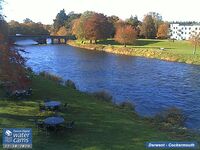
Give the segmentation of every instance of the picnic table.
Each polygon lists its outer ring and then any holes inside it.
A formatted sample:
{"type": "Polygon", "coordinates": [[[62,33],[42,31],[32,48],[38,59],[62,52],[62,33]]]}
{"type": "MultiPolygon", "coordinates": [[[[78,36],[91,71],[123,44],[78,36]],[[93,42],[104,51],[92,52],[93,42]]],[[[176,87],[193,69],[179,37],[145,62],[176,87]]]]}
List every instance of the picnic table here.
{"type": "Polygon", "coordinates": [[[63,121],[65,121],[63,117],[49,117],[44,120],[44,124],[52,126],[60,125],[61,124],[65,122],[63,121]]]}

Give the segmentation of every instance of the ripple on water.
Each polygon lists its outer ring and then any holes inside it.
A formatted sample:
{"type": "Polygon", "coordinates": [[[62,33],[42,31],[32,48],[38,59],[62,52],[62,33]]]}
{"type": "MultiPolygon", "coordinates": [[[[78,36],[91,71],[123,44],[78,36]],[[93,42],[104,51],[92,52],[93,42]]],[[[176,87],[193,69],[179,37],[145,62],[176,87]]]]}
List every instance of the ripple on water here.
{"type": "Polygon", "coordinates": [[[81,90],[88,91],[96,91],[104,89],[112,94],[117,102],[120,102],[124,100],[131,100],[135,103],[137,112],[138,112],[142,115],[153,115],[168,107],[175,106],[182,109],[187,116],[187,127],[200,128],[200,66],[184,64],[182,63],[169,62],[138,57],[120,56],[111,54],[85,50],[65,45],[48,45],[46,46],[24,46],[25,50],[30,52],[24,55],[30,58],[27,63],[28,66],[32,67],[34,71],[38,72],[43,71],[48,71],[57,74],[65,79],[70,79],[74,81],[81,90]]]}

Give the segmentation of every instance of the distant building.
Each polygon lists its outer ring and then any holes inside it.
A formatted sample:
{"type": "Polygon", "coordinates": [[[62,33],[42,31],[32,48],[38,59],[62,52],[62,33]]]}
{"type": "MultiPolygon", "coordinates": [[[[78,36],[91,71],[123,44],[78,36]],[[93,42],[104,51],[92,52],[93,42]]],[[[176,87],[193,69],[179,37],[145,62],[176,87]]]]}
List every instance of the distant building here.
{"type": "Polygon", "coordinates": [[[200,32],[200,25],[196,24],[187,24],[189,25],[185,24],[173,23],[174,24],[170,24],[170,37],[171,39],[182,40],[187,40],[192,36],[190,35],[196,33],[199,34],[200,32]]]}

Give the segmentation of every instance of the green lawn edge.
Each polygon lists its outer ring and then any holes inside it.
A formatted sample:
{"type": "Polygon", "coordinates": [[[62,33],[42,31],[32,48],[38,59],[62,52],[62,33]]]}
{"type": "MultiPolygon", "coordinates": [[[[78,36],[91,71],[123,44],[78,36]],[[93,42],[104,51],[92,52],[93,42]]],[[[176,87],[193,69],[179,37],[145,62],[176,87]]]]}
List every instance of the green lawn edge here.
{"type": "Polygon", "coordinates": [[[200,65],[200,49],[198,46],[197,50],[196,55],[193,55],[193,48],[191,44],[187,41],[175,41],[175,42],[168,40],[145,39],[141,39],[137,40],[135,45],[129,45],[126,47],[117,43],[113,40],[111,39],[107,39],[109,40],[98,41],[97,44],[91,44],[77,40],[68,40],[67,44],[75,47],[82,48],[90,50],[94,50],[103,51],[110,53],[121,55],[135,56],[142,57],[157,59],[163,60],[166,61],[177,62],[191,64],[200,65]],[[160,49],[164,48],[164,50],[160,49]]]}

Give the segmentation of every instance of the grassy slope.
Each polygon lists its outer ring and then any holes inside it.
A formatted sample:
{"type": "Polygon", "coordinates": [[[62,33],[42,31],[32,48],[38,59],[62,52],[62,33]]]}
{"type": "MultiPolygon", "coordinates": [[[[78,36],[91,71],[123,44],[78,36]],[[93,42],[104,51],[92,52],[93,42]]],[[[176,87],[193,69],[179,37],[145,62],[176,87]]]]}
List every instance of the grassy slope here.
{"type": "MultiPolygon", "coordinates": [[[[187,140],[179,138],[170,137],[171,133],[160,132],[158,129],[154,128],[145,120],[138,118],[135,114],[130,111],[121,109],[108,103],[100,101],[88,95],[56,84],[51,81],[42,79],[41,77],[34,77],[33,84],[33,94],[28,101],[20,101],[0,100],[0,128],[19,127],[28,127],[33,129],[33,150],[64,150],[68,149],[87,150],[103,150],[112,149],[116,150],[120,149],[127,150],[131,149],[140,150],[145,149],[144,143],[147,141],[158,141],[187,140]],[[62,114],[66,121],[75,120],[76,124],[75,129],[70,132],[65,132],[61,134],[52,134],[47,136],[42,132],[38,132],[32,120],[31,120],[39,115],[38,106],[38,102],[44,100],[44,98],[50,98],[64,102],[68,102],[71,106],[70,109],[62,114]]],[[[193,138],[190,140],[198,140],[193,138]]],[[[0,141],[2,141],[1,137],[0,135],[0,141]]],[[[1,145],[0,149],[2,149],[1,145]]]]}
{"type": "MultiPolygon", "coordinates": [[[[193,46],[187,41],[175,41],[173,42],[169,40],[165,40],[147,39],[140,39],[136,42],[135,46],[130,45],[127,47],[138,48],[166,48],[167,50],[167,51],[178,54],[188,55],[192,55],[193,53],[193,46]]],[[[101,44],[105,45],[110,44],[117,47],[121,47],[124,45],[121,45],[118,43],[112,40],[108,40],[104,41],[99,41],[99,44],[101,44]]],[[[197,55],[200,55],[200,47],[197,47],[197,55]]]]}

